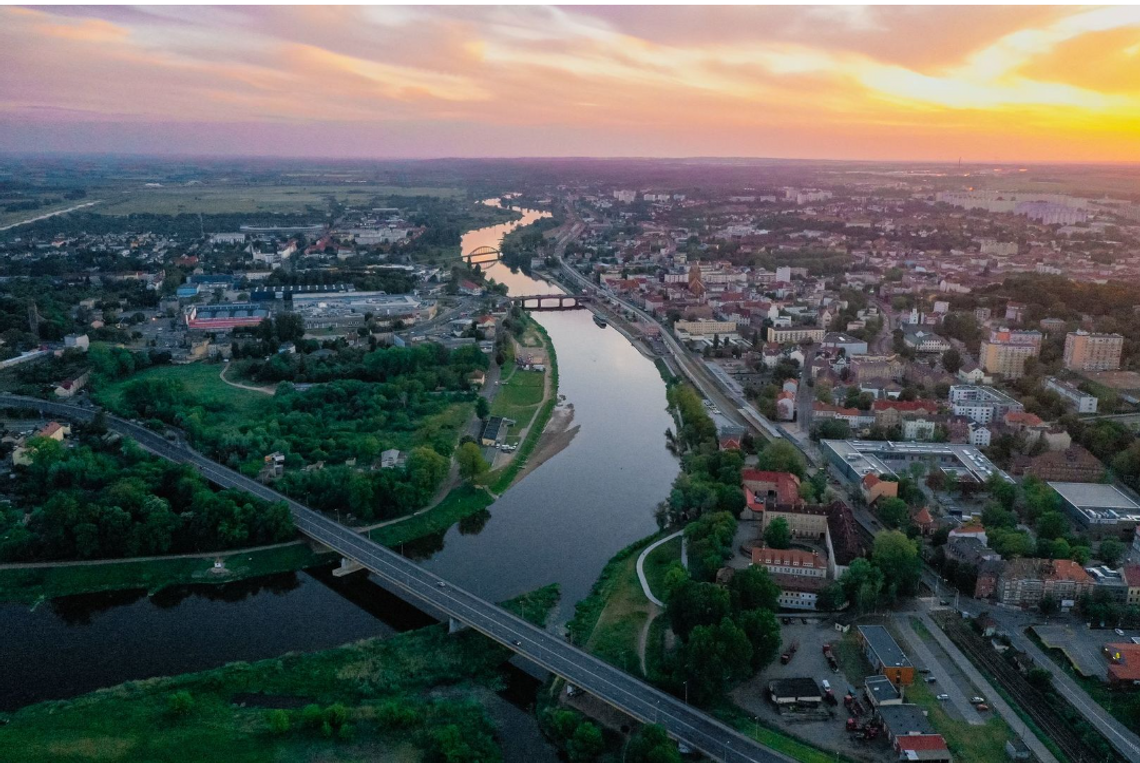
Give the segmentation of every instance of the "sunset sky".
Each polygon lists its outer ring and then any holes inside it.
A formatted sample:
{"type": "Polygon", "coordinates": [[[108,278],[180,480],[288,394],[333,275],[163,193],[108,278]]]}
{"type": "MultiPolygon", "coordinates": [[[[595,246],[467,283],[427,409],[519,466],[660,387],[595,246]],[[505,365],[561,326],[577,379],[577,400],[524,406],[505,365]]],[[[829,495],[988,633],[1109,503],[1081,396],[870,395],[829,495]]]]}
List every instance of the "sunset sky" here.
{"type": "Polygon", "coordinates": [[[337,157],[546,156],[717,156],[994,161],[1140,161],[1140,7],[844,7],[449,7],[0,7],[0,150],[337,157]]]}

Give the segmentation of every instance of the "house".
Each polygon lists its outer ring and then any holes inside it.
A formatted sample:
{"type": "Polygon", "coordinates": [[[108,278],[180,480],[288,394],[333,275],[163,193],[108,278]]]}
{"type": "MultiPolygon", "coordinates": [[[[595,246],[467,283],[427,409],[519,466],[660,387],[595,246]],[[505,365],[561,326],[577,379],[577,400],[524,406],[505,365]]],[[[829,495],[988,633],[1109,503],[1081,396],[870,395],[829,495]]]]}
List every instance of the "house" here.
{"type": "Polygon", "coordinates": [[[975,523],[967,523],[950,531],[948,535],[948,542],[960,538],[972,538],[976,539],[984,546],[988,546],[988,539],[984,528],[981,524],[975,523]]]}
{"type": "Polygon", "coordinates": [[[258,478],[261,482],[266,482],[274,480],[282,476],[284,472],[286,458],[284,454],[278,451],[269,454],[264,457],[263,465],[259,473],[258,478]]]}
{"type": "Polygon", "coordinates": [[[885,428],[889,428],[900,425],[905,420],[938,414],[938,404],[930,400],[903,401],[895,400],[877,400],[872,403],[872,411],[874,415],[876,425],[885,428]]]}
{"type": "Polygon", "coordinates": [[[495,447],[503,442],[509,429],[509,425],[503,417],[489,417],[484,426],[481,435],[481,444],[486,447],[495,447]]]}
{"type": "MultiPolygon", "coordinates": [[[[71,432],[70,427],[53,421],[47,424],[28,439],[41,438],[62,442],[71,432]]],[[[17,443],[12,452],[12,461],[14,465],[27,466],[32,465],[35,449],[27,446],[27,441],[22,440],[17,443]]]]}
{"type": "Polygon", "coordinates": [[[1024,559],[1013,559],[1006,564],[999,579],[995,593],[999,602],[1024,608],[1036,607],[1044,597],[1050,596],[1064,608],[1071,605],[1066,602],[1074,602],[1083,594],[1092,592],[1094,585],[1092,578],[1081,566],[1070,560],[1024,559]]]}
{"type": "Polygon", "coordinates": [[[459,282],[458,289],[459,293],[466,296],[482,296],[483,290],[481,286],[467,279],[464,279],[459,282]]]}
{"type": "MultiPolygon", "coordinates": [[[[1126,603],[1128,607],[1140,606],[1140,565],[1132,564],[1123,566],[1122,575],[1127,587],[1126,599],[1126,603]]],[[[1140,537],[1139,533],[1136,537],[1140,537]]]]}
{"type": "Polygon", "coordinates": [[[1109,686],[1119,687],[1140,685],[1140,645],[1129,642],[1130,643],[1109,643],[1104,646],[1103,652],[1109,661],[1107,676],[1109,686]]]}
{"type": "Polygon", "coordinates": [[[886,497],[897,497],[899,484],[896,481],[884,480],[872,473],[863,477],[860,483],[860,492],[866,504],[871,505],[875,503],[879,498],[886,497]]]}
{"type": "Polygon", "coordinates": [[[65,348],[72,349],[77,349],[85,352],[89,349],[90,343],[87,334],[69,334],[64,337],[64,342],[65,348]]]}
{"type": "Polygon", "coordinates": [[[826,561],[819,556],[818,552],[792,548],[786,549],[777,549],[753,546],[750,563],[754,566],[764,566],[770,573],[785,575],[821,578],[826,577],[827,567],[826,561]]]}
{"type": "Polygon", "coordinates": [[[795,419],[796,405],[796,393],[787,391],[782,391],[777,394],[775,402],[778,421],[792,421],[795,419]]]}
{"type": "Polygon", "coordinates": [[[403,453],[397,449],[389,449],[381,452],[380,463],[382,469],[396,468],[403,465],[406,459],[403,453]]]}
{"type": "Polygon", "coordinates": [[[751,469],[742,469],[741,478],[745,492],[746,502],[753,511],[762,512],[766,506],[783,506],[794,505],[801,502],[799,494],[800,479],[791,473],[766,471],[751,469]]]}
{"type": "Polygon", "coordinates": [[[922,536],[926,536],[932,534],[936,527],[936,523],[928,508],[924,506],[912,516],[912,521],[919,530],[922,536]]]}
{"type": "Polygon", "coordinates": [[[917,734],[913,735],[896,736],[894,740],[894,748],[898,754],[900,761],[917,761],[923,763],[951,763],[952,757],[945,740],[940,734],[917,734]]]}
{"type": "Polygon", "coordinates": [[[90,371],[85,371],[77,376],[60,382],[55,388],[54,392],[56,396],[64,398],[69,398],[73,396],[87,384],[90,375],[90,371]]]}

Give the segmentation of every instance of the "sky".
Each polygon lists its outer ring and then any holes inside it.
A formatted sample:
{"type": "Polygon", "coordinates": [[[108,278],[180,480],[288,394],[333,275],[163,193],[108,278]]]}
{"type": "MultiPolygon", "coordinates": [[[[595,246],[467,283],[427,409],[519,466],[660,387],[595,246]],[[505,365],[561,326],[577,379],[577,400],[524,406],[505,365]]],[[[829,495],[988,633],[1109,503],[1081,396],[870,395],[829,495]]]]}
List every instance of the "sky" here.
{"type": "Polygon", "coordinates": [[[413,6],[0,7],[0,151],[376,158],[555,156],[695,157],[708,156],[990,162],[1140,161],[1140,6],[801,7],[413,6]]]}

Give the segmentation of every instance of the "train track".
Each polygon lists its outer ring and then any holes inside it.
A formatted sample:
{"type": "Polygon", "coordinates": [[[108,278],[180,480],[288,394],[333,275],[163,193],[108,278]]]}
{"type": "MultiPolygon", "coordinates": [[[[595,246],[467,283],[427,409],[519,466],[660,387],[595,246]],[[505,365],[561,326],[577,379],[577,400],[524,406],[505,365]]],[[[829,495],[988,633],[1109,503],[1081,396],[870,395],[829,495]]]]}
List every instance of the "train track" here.
{"type": "Polygon", "coordinates": [[[1008,695],[1061,750],[1072,762],[1123,763],[1123,759],[1106,742],[1107,754],[1100,754],[1087,745],[1055,705],[1055,701],[1029,684],[1019,671],[1007,663],[1002,656],[956,618],[940,618],[943,630],[959,648],[991,675],[1008,695]]]}

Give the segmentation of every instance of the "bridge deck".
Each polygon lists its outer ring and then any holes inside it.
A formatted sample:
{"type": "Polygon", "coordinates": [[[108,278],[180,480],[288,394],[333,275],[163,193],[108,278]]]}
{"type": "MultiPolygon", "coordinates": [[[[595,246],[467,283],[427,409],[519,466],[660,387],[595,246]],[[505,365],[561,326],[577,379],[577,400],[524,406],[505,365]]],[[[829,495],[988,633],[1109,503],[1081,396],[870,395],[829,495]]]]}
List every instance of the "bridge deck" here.
{"type": "MultiPolygon", "coordinates": [[[[172,461],[190,464],[218,486],[243,490],[268,501],[288,504],[298,529],[305,535],[358,562],[402,593],[431,605],[644,723],[660,723],[674,736],[713,759],[730,763],[773,763],[793,760],[748,738],[698,710],[575,647],[561,639],[431,573],[415,563],[327,517],[180,444],[173,443],[136,424],[108,415],[108,428],[136,440],[143,448],[172,461]]],[[[30,409],[87,422],[94,417],[95,409],[19,396],[0,395],[0,407],[30,409]]]]}

